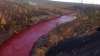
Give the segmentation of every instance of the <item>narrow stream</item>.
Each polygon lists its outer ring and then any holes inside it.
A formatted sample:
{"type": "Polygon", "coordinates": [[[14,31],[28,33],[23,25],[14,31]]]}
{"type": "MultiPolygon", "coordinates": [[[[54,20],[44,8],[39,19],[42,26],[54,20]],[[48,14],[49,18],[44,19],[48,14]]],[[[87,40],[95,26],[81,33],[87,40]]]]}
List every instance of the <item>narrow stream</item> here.
{"type": "Polygon", "coordinates": [[[70,21],[76,19],[75,14],[68,14],[70,15],[65,15],[58,18],[54,18],[50,20],[41,22],[26,29],[25,29],[14,36],[0,47],[0,56],[29,56],[31,50],[33,45],[39,38],[40,37],[43,35],[47,34],[52,28],[56,26],[57,22],[59,24],[70,21]]]}

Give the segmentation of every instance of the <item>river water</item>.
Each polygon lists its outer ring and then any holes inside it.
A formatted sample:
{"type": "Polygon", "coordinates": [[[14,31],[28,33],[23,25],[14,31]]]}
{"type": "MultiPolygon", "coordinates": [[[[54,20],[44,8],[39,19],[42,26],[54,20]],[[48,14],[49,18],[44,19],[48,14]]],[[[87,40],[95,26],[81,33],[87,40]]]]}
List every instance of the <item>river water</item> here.
{"type": "Polygon", "coordinates": [[[32,47],[37,40],[42,36],[46,34],[54,27],[56,27],[57,24],[59,24],[70,21],[76,19],[75,14],[68,14],[70,15],[65,15],[60,17],[54,18],[47,21],[44,21],[34,25],[28,28],[23,30],[14,36],[6,42],[0,47],[0,56],[29,56],[30,52],[32,48],[32,47]]]}

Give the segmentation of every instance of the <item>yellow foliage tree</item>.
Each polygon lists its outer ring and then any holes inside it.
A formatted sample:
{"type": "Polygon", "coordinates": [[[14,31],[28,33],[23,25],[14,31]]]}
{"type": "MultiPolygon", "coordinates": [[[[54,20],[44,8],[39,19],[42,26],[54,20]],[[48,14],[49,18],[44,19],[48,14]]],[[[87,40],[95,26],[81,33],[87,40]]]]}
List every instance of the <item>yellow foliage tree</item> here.
{"type": "Polygon", "coordinates": [[[3,25],[7,24],[6,19],[5,21],[4,15],[1,20],[1,24],[3,25]]]}
{"type": "Polygon", "coordinates": [[[27,10],[25,8],[25,13],[27,13],[27,10]]]}
{"type": "Polygon", "coordinates": [[[94,11],[96,12],[94,13],[99,14],[99,11],[97,10],[94,11]]]}
{"type": "Polygon", "coordinates": [[[19,13],[23,13],[22,10],[21,6],[19,9],[19,13]]]}
{"type": "Polygon", "coordinates": [[[13,21],[13,24],[16,24],[16,21],[13,21]]]}
{"type": "Polygon", "coordinates": [[[56,14],[58,11],[58,9],[56,9],[56,14]]]}
{"type": "Polygon", "coordinates": [[[1,29],[3,29],[3,32],[5,30],[4,27],[5,24],[7,24],[6,19],[5,21],[4,15],[1,20],[1,29]]]}

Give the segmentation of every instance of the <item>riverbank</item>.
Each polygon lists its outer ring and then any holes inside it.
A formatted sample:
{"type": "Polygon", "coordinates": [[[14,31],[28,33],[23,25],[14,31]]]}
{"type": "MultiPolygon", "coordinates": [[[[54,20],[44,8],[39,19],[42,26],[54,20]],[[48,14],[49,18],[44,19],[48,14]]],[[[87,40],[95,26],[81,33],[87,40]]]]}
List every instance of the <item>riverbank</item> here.
{"type": "Polygon", "coordinates": [[[52,46],[57,45],[57,44],[65,39],[73,38],[77,36],[83,36],[87,34],[91,34],[91,32],[96,31],[96,28],[98,28],[100,23],[100,20],[98,19],[92,20],[92,21],[89,19],[85,17],[82,17],[81,20],[78,19],[65,23],[59,25],[58,23],[58,26],[54,28],[47,34],[43,36],[37,41],[33,47],[32,52],[31,50],[31,55],[29,56],[42,56],[40,55],[45,56],[45,54],[52,46]]]}

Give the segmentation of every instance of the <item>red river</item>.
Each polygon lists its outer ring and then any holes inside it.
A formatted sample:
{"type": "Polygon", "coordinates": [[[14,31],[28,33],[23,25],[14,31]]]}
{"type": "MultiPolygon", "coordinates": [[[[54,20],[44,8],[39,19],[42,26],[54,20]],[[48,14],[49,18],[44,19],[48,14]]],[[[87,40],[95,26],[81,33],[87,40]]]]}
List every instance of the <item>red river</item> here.
{"type": "Polygon", "coordinates": [[[46,34],[54,27],[58,24],[59,24],[73,20],[76,18],[75,15],[76,14],[68,14],[70,15],[65,15],[57,18],[49,19],[51,20],[41,22],[32,26],[28,28],[23,30],[14,36],[6,42],[0,47],[0,56],[29,56],[30,54],[30,52],[32,48],[33,45],[34,47],[34,44],[41,36],[46,34]]]}

